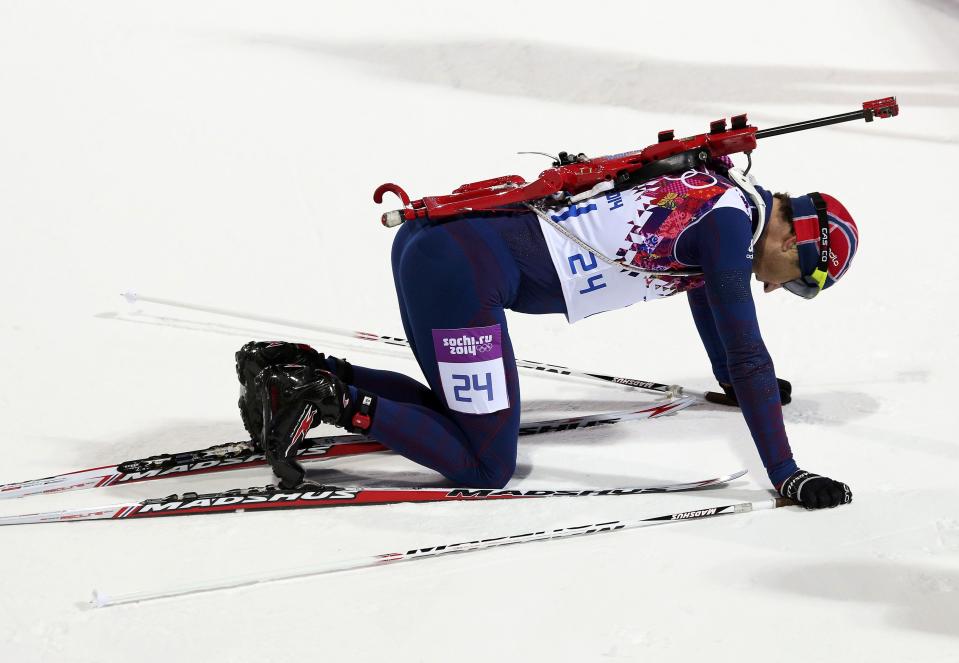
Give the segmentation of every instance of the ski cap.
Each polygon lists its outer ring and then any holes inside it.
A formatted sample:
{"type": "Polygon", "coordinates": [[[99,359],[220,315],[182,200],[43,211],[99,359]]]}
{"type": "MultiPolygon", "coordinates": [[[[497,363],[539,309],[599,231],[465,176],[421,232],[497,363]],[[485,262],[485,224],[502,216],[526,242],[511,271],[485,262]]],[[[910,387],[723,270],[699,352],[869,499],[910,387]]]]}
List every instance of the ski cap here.
{"type": "Polygon", "coordinates": [[[814,192],[806,195],[790,198],[793,215],[793,227],[796,234],[801,274],[801,278],[787,283],[783,287],[794,294],[810,299],[839,280],[847,271],[856,252],[859,240],[858,227],[845,207],[831,195],[814,192]]]}

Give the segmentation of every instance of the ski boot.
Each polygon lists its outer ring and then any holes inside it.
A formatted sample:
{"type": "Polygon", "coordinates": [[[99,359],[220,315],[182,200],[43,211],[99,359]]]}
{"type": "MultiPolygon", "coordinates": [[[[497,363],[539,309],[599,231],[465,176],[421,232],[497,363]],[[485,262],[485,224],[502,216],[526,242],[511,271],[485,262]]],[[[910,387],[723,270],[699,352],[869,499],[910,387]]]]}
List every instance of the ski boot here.
{"type": "Polygon", "coordinates": [[[293,489],[304,485],[305,471],[296,458],[309,430],[321,423],[331,424],[355,433],[366,433],[371,425],[377,397],[364,392],[359,393],[358,402],[354,402],[349,389],[337,376],[328,371],[300,365],[267,366],[254,380],[260,395],[263,449],[269,462],[283,489],[293,489]]]}
{"type": "Polygon", "coordinates": [[[352,381],[352,366],[345,360],[325,356],[306,344],[291,343],[278,341],[266,342],[250,341],[242,346],[235,355],[237,376],[241,385],[238,404],[244,426],[257,448],[262,450],[262,436],[263,422],[260,395],[254,384],[256,377],[267,367],[279,365],[299,365],[315,369],[332,370],[339,379],[348,383],[352,381]]]}

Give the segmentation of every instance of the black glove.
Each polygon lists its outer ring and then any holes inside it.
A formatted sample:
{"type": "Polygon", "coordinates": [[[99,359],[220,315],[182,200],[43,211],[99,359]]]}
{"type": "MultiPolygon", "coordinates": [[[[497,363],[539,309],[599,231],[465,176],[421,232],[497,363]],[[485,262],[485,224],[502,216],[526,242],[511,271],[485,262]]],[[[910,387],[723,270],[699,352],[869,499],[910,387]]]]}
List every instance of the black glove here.
{"type": "MultiPolygon", "coordinates": [[[[289,365],[299,365],[313,369],[328,370],[330,366],[324,354],[318,352],[309,345],[277,341],[271,342],[260,342],[250,341],[242,346],[235,356],[237,376],[241,385],[240,397],[238,403],[243,423],[252,440],[258,447],[262,447],[262,434],[263,422],[261,392],[254,387],[254,379],[268,366],[289,365]]],[[[340,379],[348,383],[352,380],[352,366],[344,360],[330,358],[335,365],[334,373],[340,379]]],[[[276,410],[281,404],[277,402],[271,404],[276,410]]]]}
{"type": "Polygon", "coordinates": [[[802,470],[797,470],[777,488],[782,496],[794,501],[807,509],[832,508],[842,504],[849,504],[852,500],[852,494],[849,486],[843,483],[802,470]]]}
{"type": "MultiPolygon", "coordinates": [[[[735,407],[739,407],[739,403],[732,385],[724,383],[719,383],[724,393],[712,392],[706,392],[705,396],[706,400],[713,403],[735,407]]],[[[791,383],[786,380],[777,378],[781,401],[783,405],[791,403],[791,394],[792,388],[791,383]]]]}

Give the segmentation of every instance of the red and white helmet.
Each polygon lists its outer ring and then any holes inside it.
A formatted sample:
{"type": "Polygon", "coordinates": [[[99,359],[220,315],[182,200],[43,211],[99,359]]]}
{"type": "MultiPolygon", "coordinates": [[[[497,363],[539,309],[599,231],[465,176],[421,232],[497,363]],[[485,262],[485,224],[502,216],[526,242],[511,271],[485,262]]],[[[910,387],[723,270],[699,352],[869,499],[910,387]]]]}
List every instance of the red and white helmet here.
{"type": "Polygon", "coordinates": [[[847,271],[858,248],[859,235],[857,225],[845,207],[833,196],[814,192],[805,195],[790,198],[793,216],[793,227],[797,237],[801,277],[784,284],[784,288],[797,295],[810,299],[839,280],[847,271]]]}

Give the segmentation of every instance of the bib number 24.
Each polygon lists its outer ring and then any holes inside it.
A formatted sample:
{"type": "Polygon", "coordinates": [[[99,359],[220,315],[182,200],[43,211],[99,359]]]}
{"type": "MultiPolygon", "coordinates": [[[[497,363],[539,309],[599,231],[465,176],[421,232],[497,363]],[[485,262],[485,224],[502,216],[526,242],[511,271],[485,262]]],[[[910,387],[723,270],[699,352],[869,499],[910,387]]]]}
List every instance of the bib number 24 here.
{"type": "Polygon", "coordinates": [[[472,403],[474,396],[466,394],[469,392],[477,395],[480,399],[485,392],[485,400],[492,402],[494,399],[492,374],[488,371],[485,375],[485,383],[480,382],[480,375],[476,374],[454,374],[451,376],[454,382],[453,390],[455,400],[461,402],[472,403]]]}

